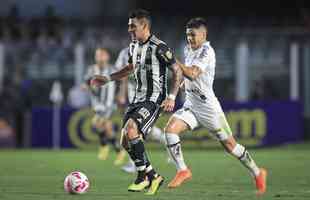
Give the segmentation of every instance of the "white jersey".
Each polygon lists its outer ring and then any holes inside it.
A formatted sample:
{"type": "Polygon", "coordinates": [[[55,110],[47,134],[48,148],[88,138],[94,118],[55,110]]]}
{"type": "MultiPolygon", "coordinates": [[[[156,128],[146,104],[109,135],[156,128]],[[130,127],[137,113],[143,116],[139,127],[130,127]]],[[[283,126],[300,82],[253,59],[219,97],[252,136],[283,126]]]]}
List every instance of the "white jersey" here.
{"type": "MultiPolygon", "coordinates": [[[[122,69],[122,68],[128,64],[129,55],[129,47],[125,47],[127,48],[123,48],[119,54],[117,59],[115,63],[115,68],[118,70],[122,69]]],[[[128,86],[127,91],[129,104],[130,103],[133,101],[135,94],[135,79],[134,74],[130,74],[128,77],[128,86]]]]}
{"type": "Polygon", "coordinates": [[[201,125],[207,128],[211,133],[214,136],[220,140],[225,140],[232,134],[229,126],[226,119],[219,102],[216,97],[213,90],[213,84],[215,73],[215,67],[216,61],[214,49],[211,47],[209,42],[205,42],[202,47],[196,50],[193,50],[188,47],[185,47],[185,65],[189,67],[196,66],[200,68],[202,72],[195,80],[191,81],[187,79],[185,80],[186,98],[183,108],[175,112],[173,116],[182,120],[189,125],[190,128],[193,129],[201,125]]]}
{"type": "MultiPolygon", "coordinates": [[[[111,115],[114,108],[114,103],[115,91],[116,87],[114,82],[110,82],[100,87],[97,89],[92,89],[91,92],[91,101],[92,107],[96,113],[97,113],[106,117],[108,117],[111,115]]],[[[91,65],[90,67],[89,65],[87,72],[85,76],[85,81],[89,81],[92,76],[97,75],[103,75],[105,76],[110,74],[115,71],[112,67],[113,66],[108,66],[102,69],[100,68],[96,65],[91,65]]]]}
{"type": "Polygon", "coordinates": [[[189,67],[193,66],[197,66],[202,70],[202,74],[199,75],[196,79],[192,81],[185,79],[186,101],[193,103],[193,105],[201,103],[206,104],[212,105],[218,101],[214,93],[213,88],[213,84],[215,73],[216,59],[214,50],[211,46],[207,40],[200,48],[196,50],[192,50],[189,46],[186,46],[184,50],[185,60],[185,65],[189,67]]]}
{"type": "Polygon", "coordinates": [[[213,97],[214,95],[213,88],[213,84],[215,73],[215,69],[216,61],[214,49],[210,46],[209,42],[205,42],[199,49],[195,50],[190,49],[190,47],[186,46],[184,50],[185,60],[185,65],[190,67],[194,65],[198,67],[202,70],[202,74],[198,76],[195,80],[191,81],[185,78],[185,82],[186,94],[189,98],[190,99],[195,99],[198,95],[200,98],[200,95],[205,95],[205,97],[209,96],[213,97]]]}

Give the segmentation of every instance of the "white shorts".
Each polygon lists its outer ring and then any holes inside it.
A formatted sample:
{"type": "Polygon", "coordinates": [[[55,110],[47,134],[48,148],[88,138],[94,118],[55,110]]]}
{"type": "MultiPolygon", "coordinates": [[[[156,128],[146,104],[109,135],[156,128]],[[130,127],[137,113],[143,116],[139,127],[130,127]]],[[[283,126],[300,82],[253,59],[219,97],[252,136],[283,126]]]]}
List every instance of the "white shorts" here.
{"type": "Polygon", "coordinates": [[[184,107],[176,111],[173,115],[173,117],[180,119],[186,123],[192,130],[200,126],[206,127],[211,134],[211,135],[221,141],[228,139],[228,137],[232,135],[232,134],[231,130],[228,124],[224,113],[220,107],[216,106],[214,107],[198,107],[199,110],[195,110],[189,107],[184,107]]]}

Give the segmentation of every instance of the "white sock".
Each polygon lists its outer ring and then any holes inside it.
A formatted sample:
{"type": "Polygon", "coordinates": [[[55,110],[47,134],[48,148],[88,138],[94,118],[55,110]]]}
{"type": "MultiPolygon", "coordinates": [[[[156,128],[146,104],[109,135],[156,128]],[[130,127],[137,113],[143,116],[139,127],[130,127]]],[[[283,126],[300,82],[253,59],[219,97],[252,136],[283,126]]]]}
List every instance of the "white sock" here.
{"type": "Polygon", "coordinates": [[[166,133],[166,138],[168,151],[177,168],[178,171],[187,169],[187,167],[184,161],[183,154],[181,149],[181,145],[179,136],[176,134],[170,133],[166,133]]]}
{"type": "Polygon", "coordinates": [[[165,145],[166,145],[166,142],[165,135],[161,129],[157,127],[154,126],[151,131],[150,134],[153,139],[160,142],[161,143],[165,145]]]}
{"type": "MultiPolygon", "coordinates": [[[[166,142],[166,138],[164,132],[159,128],[155,126],[154,126],[151,131],[150,134],[153,139],[160,142],[160,143],[165,145],[165,147],[167,143],[166,142]]],[[[168,150],[167,148],[167,150],[168,158],[172,159],[168,150]]]]}
{"type": "Polygon", "coordinates": [[[245,147],[239,144],[237,144],[232,151],[231,154],[238,158],[243,165],[248,169],[253,176],[258,176],[260,171],[253,159],[251,157],[249,153],[245,148],[245,147]]]}

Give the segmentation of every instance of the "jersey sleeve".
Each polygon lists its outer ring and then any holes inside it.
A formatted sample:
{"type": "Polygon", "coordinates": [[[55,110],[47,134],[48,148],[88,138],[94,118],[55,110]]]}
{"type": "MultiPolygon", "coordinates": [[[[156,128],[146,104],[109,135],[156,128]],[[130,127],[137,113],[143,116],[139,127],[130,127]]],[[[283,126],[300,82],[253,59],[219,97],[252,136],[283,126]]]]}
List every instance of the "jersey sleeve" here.
{"type": "Polygon", "coordinates": [[[199,56],[198,56],[193,60],[192,65],[195,66],[199,67],[202,71],[205,71],[207,68],[210,62],[211,57],[209,56],[211,56],[208,52],[208,47],[204,47],[200,53],[199,56]]]}
{"type": "Polygon", "coordinates": [[[119,53],[119,54],[115,63],[115,67],[116,69],[120,69],[124,67],[124,66],[128,64],[128,52],[129,48],[128,47],[124,49],[119,53]]]}
{"type": "Polygon", "coordinates": [[[173,64],[175,64],[176,60],[175,61],[175,57],[174,55],[170,49],[166,44],[162,43],[160,43],[157,48],[156,51],[156,55],[160,62],[164,63],[164,64],[169,66],[173,64]]]}
{"type": "Polygon", "coordinates": [[[107,85],[108,89],[107,87],[107,98],[105,103],[107,107],[112,107],[113,103],[114,105],[114,100],[116,88],[115,82],[109,82],[107,85]]]}

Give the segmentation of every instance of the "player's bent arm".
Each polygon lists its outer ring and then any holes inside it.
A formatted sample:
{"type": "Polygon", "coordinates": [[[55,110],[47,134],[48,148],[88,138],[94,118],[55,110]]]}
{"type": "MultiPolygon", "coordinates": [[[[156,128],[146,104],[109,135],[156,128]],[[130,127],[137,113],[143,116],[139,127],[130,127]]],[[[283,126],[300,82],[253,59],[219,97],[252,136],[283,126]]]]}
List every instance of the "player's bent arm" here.
{"type": "Polygon", "coordinates": [[[126,77],[131,73],[133,72],[134,68],[132,64],[129,64],[127,65],[119,71],[118,71],[114,73],[110,74],[110,78],[112,81],[115,80],[120,80],[125,77],[126,77]]]}
{"type": "Polygon", "coordinates": [[[177,66],[179,65],[175,63],[171,65],[170,70],[172,71],[173,75],[173,80],[172,85],[170,89],[170,95],[173,95],[175,97],[177,96],[180,86],[180,85],[182,81],[182,72],[179,66],[177,66]]]}
{"type": "Polygon", "coordinates": [[[110,81],[120,80],[125,77],[129,75],[133,70],[134,68],[132,64],[129,64],[127,65],[119,71],[111,74],[107,76],[98,75],[94,75],[90,82],[90,84],[92,87],[96,86],[100,86],[105,84],[110,81]]]}
{"type": "Polygon", "coordinates": [[[196,79],[202,72],[202,71],[199,67],[194,65],[190,67],[185,66],[185,65],[178,60],[176,58],[176,61],[182,72],[185,77],[192,81],[196,79]]]}

